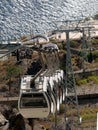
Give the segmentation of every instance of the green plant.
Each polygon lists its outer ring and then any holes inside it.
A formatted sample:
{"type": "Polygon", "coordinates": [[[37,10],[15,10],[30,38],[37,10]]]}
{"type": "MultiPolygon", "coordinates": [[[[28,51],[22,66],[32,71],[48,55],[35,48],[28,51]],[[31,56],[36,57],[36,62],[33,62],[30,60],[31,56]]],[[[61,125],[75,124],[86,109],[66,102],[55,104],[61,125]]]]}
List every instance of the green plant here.
{"type": "Polygon", "coordinates": [[[96,113],[91,113],[87,114],[85,113],[82,115],[83,121],[88,120],[95,119],[96,117],[96,113]]]}
{"type": "Polygon", "coordinates": [[[98,39],[92,39],[91,41],[92,45],[98,45],[98,39]]]}
{"type": "Polygon", "coordinates": [[[93,82],[98,83],[98,76],[90,76],[87,78],[87,82],[95,81],[93,82]]]}
{"type": "Polygon", "coordinates": [[[94,17],[94,19],[98,19],[98,15],[97,13],[94,17]]]}
{"type": "Polygon", "coordinates": [[[92,75],[94,76],[89,76],[86,78],[78,80],[76,80],[76,84],[79,86],[81,86],[81,85],[89,83],[93,81],[94,83],[98,83],[98,76],[96,76],[92,75]]]}
{"type": "Polygon", "coordinates": [[[86,16],[85,21],[89,21],[90,19],[91,18],[87,17],[86,16]]]}
{"type": "Polygon", "coordinates": [[[80,80],[76,80],[76,84],[79,85],[79,86],[87,83],[87,79],[82,79],[80,80]]]}
{"type": "Polygon", "coordinates": [[[98,51],[94,51],[93,53],[93,57],[94,59],[98,58],[98,51]]]}
{"type": "Polygon", "coordinates": [[[70,40],[70,46],[73,48],[75,48],[79,46],[79,43],[76,41],[72,40],[71,42],[70,40]]]}
{"type": "Polygon", "coordinates": [[[17,75],[19,77],[23,70],[21,67],[13,65],[14,64],[9,64],[6,69],[6,75],[8,80],[9,92],[11,91],[11,87],[12,79],[16,77],[17,75]]]}

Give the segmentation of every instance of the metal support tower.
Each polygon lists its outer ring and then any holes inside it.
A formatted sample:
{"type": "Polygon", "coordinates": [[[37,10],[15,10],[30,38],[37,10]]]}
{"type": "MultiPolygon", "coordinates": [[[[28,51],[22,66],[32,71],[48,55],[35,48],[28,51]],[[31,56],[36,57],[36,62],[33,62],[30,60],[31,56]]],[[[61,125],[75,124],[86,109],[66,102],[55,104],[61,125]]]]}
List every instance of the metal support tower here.
{"type": "Polygon", "coordinates": [[[82,34],[82,40],[81,53],[83,59],[82,60],[82,64],[83,72],[85,72],[86,66],[85,62],[88,62],[88,55],[90,47],[89,49],[90,45],[91,46],[89,42],[88,44],[88,40],[90,42],[91,41],[90,30],[94,27],[92,26],[83,26],[85,27],[80,27],[82,34]]]}
{"type": "Polygon", "coordinates": [[[87,56],[87,39],[84,27],[82,29],[82,35],[83,33],[82,40],[82,44],[81,48],[82,50],[82,54],[83,60],[88,61],[87,56]]]}
{"type": "MultiPolygon", "coordinates": [[[[79,123],[81,123],[81,120],[79,110],[78,100],[76,90],[76,86],[75,79],[73,71],[71,58],[70,45],[69,32],[72,32],[77,30],[78,29],[74,29],[72,30],[63,30],[66,34],[66,49],[67,47],[66,53],[67,51],[66,56],[66,75],[65,88],[66,92],[65,103],[65,130],[68,130],[70,128],[73,130],[75,127],[75,130],[79,128],[78,127],[79,123]],[[74,116],[73,111],[75,111],[76,112],[74,116]],[[69,115],[70,112],[70,117],[69,115]]],[[[84,52],[88,51],[83,48],[87,48],[86,45],[85,29],[85,28],[90,29],[93,27],[83,27],[82,29],[83,37],[83,41],[82,48],[86,51],[84,52]]],[[[77,31],[80,31],[80,27],[79,30],[77,31]]]]}
{"type": "Polygon", "coordinates": [[[69,36],[69,32],[73,31],[71,30],[67,30],[66,33],[66,45],[67,49],[66,52],[67,50],[66,57],[66,79],[65,84],[66,90],[65,105],[65,130],[69,130],[68,129],[69,126],[72,130],[74,128],[72,127],[76,124],[74,123],[78,124],[80,120],[80,115],[79,111],[78,100],[76,92],[76,86],[75,79],[73,71],[71,59],[70,44],[69,36]],[[75,113],[76,116],[74,116],[72,112],[74,110],[76,111],[76,115],[75,113]],[[67,113],[72,113],[70,116],[68,116],[69,114],[67,113]]]}
{"type": "Polygon", "coordinates": [[[88,41],[87,39],[89,46],[89,55],[88,62],[91,63],[92,63],[93,59],[92,52],[92,46],[91,37],[92,33],[91,32],[91,28],[88,28],[88,41]]]}
{"type": "Polygon", "coordinates": [[[58,33],[58,31],[61,32],[65,32],[66,34],[66,49],[67,47],[66,52],[66,68],[65,83],[65,118],[64,116],[65,120],[65,130],[69,130],[69,129],[73,130],[74,127],[76,129],[74,130],[78,129],[78,126],[80,122],[80,116],[79,109],[78,100],[76,92],[76,86],[74,74],[72,66],[71,53],[70,48],[70,44],[69,33],[72,32],[76,31],[80,31],[80,28],[73,28],[75,29],[57,30],[58,33]],[[75,111],[75,116],[73,112],[73,111],[75,111]]]}
{"type": "Polygon", "coordinates": [[[91,37],[92,33],[96,33],[94,32],[95,31],[91,32],[92,30],[91,29],[93,28],[88,28],[88,39],[89,49],[91,52],[92,48],[91,37]]]}

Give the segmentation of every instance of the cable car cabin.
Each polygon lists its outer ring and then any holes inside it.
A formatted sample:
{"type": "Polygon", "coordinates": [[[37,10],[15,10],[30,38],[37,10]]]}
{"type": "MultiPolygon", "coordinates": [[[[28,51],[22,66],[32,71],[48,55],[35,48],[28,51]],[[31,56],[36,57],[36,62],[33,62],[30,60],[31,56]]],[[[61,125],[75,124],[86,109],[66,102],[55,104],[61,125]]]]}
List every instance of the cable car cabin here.
{"type": "Polygon", "coordinates": [[[31,88],[31,81],[33,77],[30,75],[24,75],[21,79],[20,90],[24,91],[32,89],[31,88]]]}
{"type": "Polygon", "coordinates": [[[62,70],[56,70],[56,73],[58,73],[58,77],[60,81],[61,79],[61,82],[64,78],[64,71],[62,70]]]}
{"type": "Polygon", "coordinates": [[[56,111],[56,98],[54,92],[51,92],[51,97],[53,104],[53,108],[51,109],[51,113],[53,113],[53,115],[56,111]]]}
{"type": "MultiPolygon", "coordinates": [[[[59,96],[57,95],[58,91],[58,87],[57,84],[55,80],[55,76],[53,75],[54,76],[50,76],[49,81],[50,82],[48,82],[51,88],[52,94],[53,97],[51,98],[55,98],[52,100],[55,100],[57,105],[57,111],[61,110],[60,109],[60,107],[59,96]]],[[[54,107],[55,107],[55,103],[54,102],[54,107]]],[[[54,108],[54,109],[55,109],[55,108],[54,108]]]]}
{"type": "Polygon", "coordinates": [[[51,89],[51,87],[49,82],[48,80],[47,91],[48,96],[49,95],[51,103],[51,112],[53,115],[56,111],[56,97],[54,93],[51,89]]]}
{"type": "Polygon", "coordinates": [[[54,89],[53,90],[55,94],[56,92],[57,102],[57,108],[59,112],[60,106],[60,104],[62,104],[64,98],[64,94],[63,87],[61,83],[61,80],[60,71],[56,72],[55,75],[54,82],[55,86],[54,84],[54,89]]]}
{"type": "Polygon", "coordinates": [[[64,71],[62,70],[58,70],[56,71],[60,73],[61,80],[60,85],[61,83],[62,95],[63,93],[62,101],[66,100],[65,99],[65,81],[64,77],[65,79],[64,75],[64,71]]]}
{"type": "Polygon", "coordinates": [[[56,101],[52,91],[51,92],[51,88],[48,83],[49,77],[48,77],[45,75],[44,74],[46,73],[42,74],[36,79],[38,80],[35,80],[36,86],[36,88],[42,89],[43,91],[47,93],[48,98],[51,105],[51,113],[54,114],[56,110],[56,101]]]}
{"type": "Polygon", "coordinates": [[[47,91],[47,86],[46,88],[47,82],[47,80],[45,76],[44,76],[46,72],[47,71],[43,71],[43,73],[38,76],[35,80],[35,88],[38,89],[43,89],[43,91],[47,91]]]}
{"type": "Polygon", "coordinates": [[[56,87],[54,81],[54,79],[55,81],[54,76],[50,76],[49,81],[48,79],[48,83],[50,87],[52,96],[51,96],[54,103],[54,110],[55,108],[55,104],[57,104],[59,106],[57,103],[57,102],[56,89],[55,91],[56,87]]]}
{"type": "MultiPolygon", "coordinates": [[[[53,94],[55,98],[57,106],[57,111],[61,110],[60,109],[60,104],[58,92],[58,86],[55,80],[53,81],[54,83],[53,88],[52,92],[53,90],[53,94]]],[[[50,82],[50,87],[52,85],[50,82]]]]}
{"type": "Polygon", "coordinates": [[[56,70],[56,74],[54,75],[58,75],[56,78],[57,83],[58,87],[58,93],[60,101],[60,104],[62,104],[62,103],[65,99],[65,93],[64,82],[63,77],[64,79],[64,74],[63,70],[56,70]]]}
{"type": "Polygon", "coordinates": [[[35,79],[35,88],[37,89],[41,89],[42,91],[43,87],[43,77],[39,76],[35,79]]]}
{"type": "Polygon", "coordinates": [[[59,70],[56,72],[58,76],[58,93],[59,97],[60,103],[61,105],[63,101],[63,89],[62,82],[61,71],[59,70]]]}
{"type": "Polygon", "coordinates": [[[41,92],[37,91],[33,92],[26,92],[20,93],[19,99],[18,102],[18,108],[20,113],[26,118],[44,118],[48,117],[48,114],[49,116],[51,110],[51,106],[49,98],[46,92],[42,92],[41,90],[41,92]]]}
{"type": "Polygon", "coordinates": [[[53,94],[53,91],[51,91],[51,87],[48,83],[49,79],[50,78],[43,75],[41,75],[40,77],[39,75],[39,80],[34,81],[37,83],[38,81],[37,88],[41,89],[45,92],[46,92],[51,106],[51,113],[54,114],[56,110],[56,100],[53,94]]]}

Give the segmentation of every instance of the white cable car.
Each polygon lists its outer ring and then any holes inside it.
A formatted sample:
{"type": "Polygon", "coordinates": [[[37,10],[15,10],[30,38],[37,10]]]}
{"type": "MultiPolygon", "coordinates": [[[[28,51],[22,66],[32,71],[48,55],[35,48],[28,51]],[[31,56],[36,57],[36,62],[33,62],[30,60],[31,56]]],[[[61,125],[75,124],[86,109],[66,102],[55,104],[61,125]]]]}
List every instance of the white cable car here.
{"type": "Polygon", "coordinates": [[[48,80],[47,91],[48,95],[50,95],[51,101],[51,105],[52,103],[51,108],[51,113],[54,114],[55,114],[56,110],[56,98],[54,93],[51,89],[51,86],[49,82],[49,78],[48,80]]]}
{"type": "Polygon", "coordinates": [[[53,91],[51,91],[51,96],[53,104],[53,110],[51,112],[54,114],[56,111],[56,99],[55,95],[53,91]]]}
{"type": "Polygon", "coordinates": [[[58,72],[55,73],[55,78],[57,89],[57,95],[59,99],[59,103],[61,104],[62,103],[63,91],[62,93],[61,83],[60,85],[61,80],[60,73],[58,72]]]}
{"type": "Polygon", "coordinates": [[[60,102],[59,93],[58,82],[57,84],[56,80],[54,80],[54,86],[53,90],[55,94],[57,101],[57,111],[60,111],[60,102]]]}
{"type": "MultiPolygon", "coordinates": [[[[25,83],[25,87],[21,87],[20,96],[19,95],[18,106],[19,112],[26,118],[43,118],[47,117],[50,113],[53,113],[54,114],[56,110],[56,103],[53,95],[51,92],[51,96],[49,92],[47,92],[47,77],[44,76],[43,78],[42,74],[40,77],[39,75],[35,81],[35,89],[38,90],[38,89],[41,91],[33,91],[33,89],[27,86],[26,80],[26,76],[24,82],[25,83]],[[43,103],[44,101],[45,103],[45,104],[43,103]],[[38,83],[39,81],[39,85],[38,83]]],[[[23,84],[22,82],[21,86],[23,84]]]]}
{"type": "Polygon", "coordinates": [[[63,102],[65,99],[65,80],[64,71],[62,70],[60,70],[61,74],[61,82],[62,86],[61,84],[63,91],[63,102]]]}
{"type": "Polygon", "coordinates": [[[64,74],[63,70],[56,70],[56,73],[58,73],[59,87],[60,85],[61,95],[62,95],[60,99],[60,103],[62,103],[65,99],[65,84],[64,80],[65,80],[64,78],[64,74]]]}
{"type": "MultiPolygon", "coordinates": [[[[51,87],[49,85],[48,81],[49,81],[49,77],[45,76],[46,75],[46,73],[41,74],[41,76],[39,76],[40,78],[39,79],[41,79],[41,80],[39,80],[40,87],[42,85],[42,89],[43,89],[43,91],[47,92],[47,95],[48,95],[49,101],[51,105],[51,113],[54,114],[56,110],[56,101],[52,91],[51,91],[51,87]]],[[[47,72],[47,71],[46,71],[47,72]]],[[[40,88],[41,88],[41,87],[40,88]]]]}
{"type": "Polygon", "coordinates": [[[63,81],[61,75],[61,70],[56,70],[56,71],[58,78],[58,87],[59,91],[58,89],[59,93],[59,96],[60,104],[62,104],[64,96],[64,90],[63,86],[64,88],[63,81]]]}
{"type": "Polygon", "coordinates": [[[33,77],[30,75],[25,75],[22,77],[21,78],[20,91],[24,91],[28,89],[29,91],[31,87],[31,81],[33,77]]]}
{"type": "Polygon", "coordinates": [[[20,113],[26,118],[45,118],[50,114],[51,110],[51,101],[49,95],[48,96],[47,92],[43,91],[41,87],[41,86],[43,82],[40,81],[38,85],[37,83],[38,87],[39,88],[34,88],[35,90],[32,89],[30,85],[31,85],[32,76],[26,75],[21,78],[20,93],[18,103],[18,108],[20,113]]]}
{"type": "Polygon", "coordinates": [[[57,80],[56,77],[58,76],[53,76],[51,77],[49,82],[54,95],[56,95],[54,97],[56,98],[57,110],[58,112],[60,109],[60,104],[58,92],[58,86],[56,80],[57,80]]]}
{"type": "Polygon", "coordinates": [[[53,95],[51,91],[51,89],[48,84],[48,78],[50,78],[43,75],[43,83],[42,87],[43,85],[43,90],[46,91],[50,101],[51,107],[51,113],[55,113],[55,101],[53,95]]]}
{"type": "Polygon", "coordinates": [[[20,113],[26,118],[45,118],[49,116],[51,110],[51,106],[49,98],[47,94],[47,92],[39,91],[31,91],[29,92],[21,92],[19,97],[18,104],[18,108],[20,113]]]}

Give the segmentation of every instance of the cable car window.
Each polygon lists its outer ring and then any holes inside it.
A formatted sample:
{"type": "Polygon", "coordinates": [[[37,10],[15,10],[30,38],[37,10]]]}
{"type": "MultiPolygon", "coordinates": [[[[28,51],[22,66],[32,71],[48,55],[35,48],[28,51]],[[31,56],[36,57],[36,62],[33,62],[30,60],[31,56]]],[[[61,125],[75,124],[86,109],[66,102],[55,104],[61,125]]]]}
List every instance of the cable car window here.
{"type": "Polygon", "coordinates": [[[42,107],[46,108],[47,106],[47,102],[43,94],[39,93],[40,94],[36,93],[38,94],[32,93],[34,94],[22,94],[21,101],[21,106],[19,107],[24,108],[44,108],[42,107]]]}

